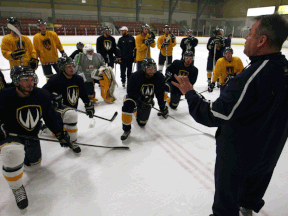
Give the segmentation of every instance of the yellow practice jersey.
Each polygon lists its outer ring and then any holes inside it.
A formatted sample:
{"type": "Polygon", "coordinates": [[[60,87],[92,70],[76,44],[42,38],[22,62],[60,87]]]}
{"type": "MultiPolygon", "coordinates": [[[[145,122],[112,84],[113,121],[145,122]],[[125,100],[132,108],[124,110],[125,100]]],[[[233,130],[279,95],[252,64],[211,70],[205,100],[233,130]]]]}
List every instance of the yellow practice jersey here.
{"type": "Polygon", "coordinates": [[[172,56],[173,47],[176,46],[176,38],[174,42],[173,43],[171,37],[169,41],[169,46],[167,48],[167,55],[166,52],[166,47],[161,48],[161,44],[166,41],[166,39],[171,35],[167,35],[167,37],[165,34],[161,36],[158,39],[157,43],[158,49],[162,50],[161,51],[161,54],[164,56],[172,56]]]}
{"type": "MultiPolygon", "coordinates": [[[[20,65],[20,59],[18,60],[14,60],[11,55],[12,52],[18,49],[20,49],[20,42],[18,37],[15,37],[11,34],[7,34],[9,35],[4,36],[2,40],[1,47],[2,53],[4,57],[8,60],[9,60],[10,65],[10,69],[11,68],[16,65],[20,65]]],[[[30,39],[26,36],[21,35],[22,44],[22,48],[25,49],[26,52],[24,56],[22,57],[23,63],[24,66],[28,66],[28,64],[31,58],[37,58],[36,52],[34,48],[30,39]]]]}
{"type": "Polygon", "coordinates": [[[58,53],[57,48],[59,51],[63,51],[63,48],[58,36],[56,32],[50,31],[46,31],[46,35],[44,36],[40,33],[35,34],[34,36],[33,43],[38,57],[40,57],[41,64],[44,64],[57,62],[58,58],[58,53]]]}
{"type": "Polygon", "coordinates": [[[213,75],[212,82],[216,82],[219,77],[219,82],[221,85],[225,85],[225,82],[229,74],[234,75],[241,73],[244,68],[243,64],[240,58],[238,57],[232,57],[232,58],[231,62],[229,62],[224,58],[226,57],[223,57],[219,59],[218,60],[216,63],[215,68],[213,72],[213,75]]]}
{"type": "MultiPolygon", "coordinates": [[[[144,43],[144,40],[148,38],[151,35],[147,34],[146,37],[142,36],[142,34],[140,34],[136,36],[136,38],[135,42],[137,51],[136,54],[136,61],[143,61],[143,60],[146,56],[147,51],[147,47],[144,43]]],[[[150,58],[151,56],[150,51],[150,47],[154,48],[156,45],[156,43],[155,42],[150,44],[148,53],[147,58],[149,57],[150,58]]]]}

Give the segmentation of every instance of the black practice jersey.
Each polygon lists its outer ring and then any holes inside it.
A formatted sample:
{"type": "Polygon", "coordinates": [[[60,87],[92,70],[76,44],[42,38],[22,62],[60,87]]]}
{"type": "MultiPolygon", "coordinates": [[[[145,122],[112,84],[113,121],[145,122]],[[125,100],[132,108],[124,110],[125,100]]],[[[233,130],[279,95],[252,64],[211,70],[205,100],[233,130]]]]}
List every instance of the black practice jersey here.
{"type": "Polygon", "coordinates": [[[178,76],[188,76],[189,80],[192,85],[194,85],[197,79],[198,75],[198,69],[194,66],[192,64],[188,67],[185,67],[184,64],[184,60],[174,60],[173,62],[167,69],[165,77],[165,78],[169,77],[167,76],[168,71],[172,73],[172,74],[171,78],[167,79],[166,78],[166,82],[170,82],[173,81],[177,83],[178,82],[175,78],[174,76],[175,74],[178,76]]]}
{"type": "Polygon", "coordinates": [[[136,101],[142,96],[140,95],[154,97],[154,93],[155,94],[158,101],[159,108],[160,107],[164,107],[165,105],[164,96],[164,92],[165,82],[163,74],[158,71],[156,72],[152,78],[147,78],[143,73],[142,75],[141,71],[137,71],[137,72],[131,74],[127,89],[128,97],[129,97],[136,101]]]}
{"type": "Polygon", "coordinates": [[[133,62],[134,61],[134,57],[135,41],[134,37],[128,34],[119,38],[117,46],[121,51],[121,59],[125,61],[129,61],[133,62]]]}
{"type": "Polygon", "coordinates": [[[36,87],[35,86],[30,96],[23,98],[18,96],[16,92],[16,87],[7,88],[0,90],[0,102],[1,100],[0,109],[0,120],[5,124],[7,128],[10,133],[15,133],[20,135],[37,136],[39,132],[40,128],[40,120],[43,116],[45,123],[50,130],[55,134],[63,131],[63,124],[61,118],[57,117],[54,108],[52,107],[50,95],[47,91],[36,87]]]}
{"type": "Polygon", "coordinates": [[[4,77],[3,73],[0,71],[0,89],[6,88],[7,86],[7,84],[4,77]]]}
{"type": "Polygon", "coordinates": [[[104,57],[102,58],[107,58],[107,53],[109,56],[113,56],[113,53],[114,55],[116,49],[116,45],[115,38],[111,36],[106,37],[105,38],[103,34],[102,36],[98,37],[96,43],[96,47],[97,53],[99,53],[104,57]]]}
{"type": "Polygon", "coordinates": [[[70,107],[76,108],[78,107],[78,103],[79,97],[81,98],[84,103],[89,103],[89,99],[84,86],[84,82],[82,77],[78,75],[73,75],[72,79],[67,79],[64,75],[63,73],[59,73],[50,78],[47,83],[43,86],[43,89],[45,89],[52,93],[54,92],[58,94],[62,94],[63,100],[63,104],[70,107]]]}

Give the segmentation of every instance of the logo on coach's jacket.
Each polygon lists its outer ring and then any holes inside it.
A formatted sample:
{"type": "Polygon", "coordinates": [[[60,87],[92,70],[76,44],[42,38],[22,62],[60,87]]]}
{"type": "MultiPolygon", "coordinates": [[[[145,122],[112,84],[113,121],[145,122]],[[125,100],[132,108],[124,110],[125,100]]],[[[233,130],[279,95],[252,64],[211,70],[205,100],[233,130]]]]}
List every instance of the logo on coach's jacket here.
{"type": "Polygon", "coordinates": [[[67,88],[67,99],[69,103],[73,106],[77,103],[79,96],[79,87],[77,86],[71,86],[67,88]]]}
{"type": "Polygon", "coordinates": [[[185,70],[179,70],[178,76],[189,76],[189,72],[185,70]]]}
{"type": "Polygon", "coordinates": [[[28,131],[30,131],[34,130],[34,129],[40,120],[42,116],[42,109],[40,105],[27,105],[22,107],[21,107],[16,110],[17,120],[20,125],[28,131]]]}
{"type": "Polygon", "coordinates": [[[140,93],[144,96],[152,96],[154,93],[154,85],[152,84],[143,84],[140,91],[142,92],[140,93]]]}
{"type": "Polygon", "coordinates": [[[226,69],[226,73],[227,75],[232,74],[234,74],[234,67],[232,66],[227,66],[226,69]]]}
{"type": "Polygon", "coordinates": [[[51,42],[49,38],[45,39],[42,41],[43,46],[48,50],[51,50],[51,42]]]}
{"type": "MultiPolygon", "coordinates": [[[[17,49],[20,49],[20,41],[15,41],[17,49]]],[[[25,49],[25,44],[23,40],[22,43],[22,49],[25,49]]]]}
{"type": "Polygon", "coordinates": [[[104,46],[107,51],[109,51],[112,47],[112,42],[109,40],[104,40],[104,46]]]}

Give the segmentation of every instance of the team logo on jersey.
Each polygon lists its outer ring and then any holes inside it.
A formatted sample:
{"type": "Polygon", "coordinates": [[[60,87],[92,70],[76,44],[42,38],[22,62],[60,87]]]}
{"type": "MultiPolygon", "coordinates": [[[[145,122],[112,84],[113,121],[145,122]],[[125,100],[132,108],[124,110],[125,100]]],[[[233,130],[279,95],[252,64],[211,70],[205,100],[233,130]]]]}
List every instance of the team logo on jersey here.
{"type": "Polygon", "coordinates": [[[89,65],[88,68],[88,69],[91,73],[95,68],[95,66],[93,65],[89,65]]]}
{"type": "Polygon", "coordinates": [[[79,87],[77,86],[71,86],[67,88],[67,99],[69,103],[73,106],[77,103],[79,96],[79,87]]]}
{"type": "Polygon", "coordinates": [[[51,42],[49,38],[45,39],[42,41],[43,46],[48,50],[51,50],[51,42]]]}
{"type": "Polygon", "coordinates": [[[227,75],[232,74],[234,74],[234,66],[227,66],[226,69],[226,73],[227,75]]]}
{"type": "Polygon", "coordinates": [[[142,92],[140,93],[144,96],[152,96],[154,93],[154,85],[152,84],[143,84],[140,91],[142,92]]]}
{"type": "Polygon", "coordinates": [[[28,131],[33,131],[40,120],[42,116],[42,109],[40,105],[27,105],[22,107],[21,107],[16,110],[16,114],[18,123],[24,128],[28,131]]]}
{"type": "Polygon", "coordinates": [[[108,52],[112,47],[112,42],[109,40],[104,40],[104,47],[108,52]]]}
{"type": "Polygon", "coordinates": [[[185,70],[179,70],[178,76],[189,76],[189,72],[185,70]]]}
{"type": "MultiPolygon", "coordinates": [[[[20,49],[20,41],[15,41],[17,49],[20,49]]],[[[25,49],[25,44],[23,40],[22,43],[22,48],[25,49]]]]}

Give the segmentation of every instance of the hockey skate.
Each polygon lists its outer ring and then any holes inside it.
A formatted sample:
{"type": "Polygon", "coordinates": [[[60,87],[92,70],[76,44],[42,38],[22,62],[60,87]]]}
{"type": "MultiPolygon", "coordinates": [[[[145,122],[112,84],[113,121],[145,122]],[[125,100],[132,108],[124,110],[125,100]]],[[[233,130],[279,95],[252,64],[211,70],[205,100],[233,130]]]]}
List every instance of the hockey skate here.
{"type": "Polygon", "coordinates": [[[12,189],[13,194],[14,194],[17,205],[19,209],[25,209],[28,205],[28,200],[24,186],[22,185],[20,188],[16,189],[12,189]]]}
{"type": "Polygon", "coordinates": [[[127,139],[131,132],[131,130],[127,131],[124,131],[124,132],[121,137],[122,142],[123,141],[127,139]]]}
{"type": "Polygon", "coordinates": [[[79,154],[81,153],[81,148],[76,144],[74,143],[77,141],[72,141],[72,147],[71,148],[74,153],[79,154]]]}
{"type": "Polygon", "coordinates": [[[247,209],[243,207],[240,207],[240,216],[252,216],[252,210],[251,209],[247,209]]]}

